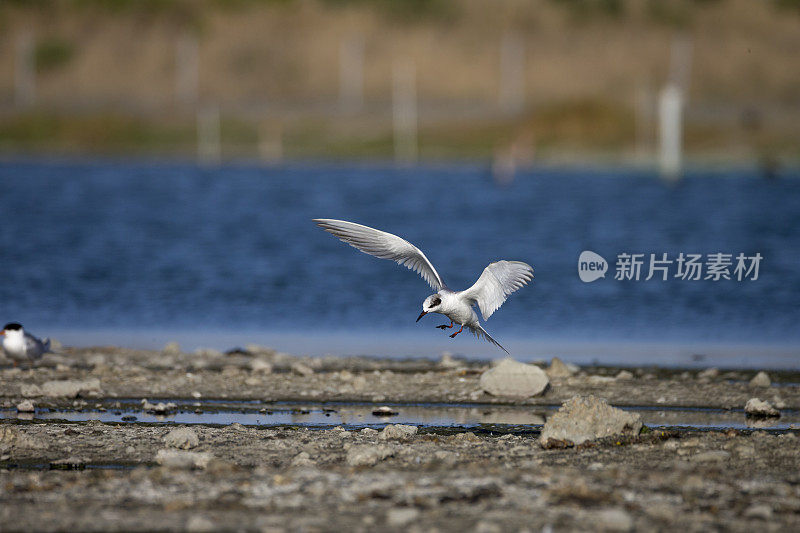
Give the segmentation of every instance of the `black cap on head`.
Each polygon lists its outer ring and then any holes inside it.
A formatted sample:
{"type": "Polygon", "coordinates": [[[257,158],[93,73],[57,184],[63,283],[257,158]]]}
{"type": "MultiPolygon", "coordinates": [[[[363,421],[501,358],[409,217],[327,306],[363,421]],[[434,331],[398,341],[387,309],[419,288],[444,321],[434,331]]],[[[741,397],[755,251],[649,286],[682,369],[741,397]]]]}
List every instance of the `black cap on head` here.
{"type": "Polygon", "coordinates": [[[22,326],[18,323],[9,323],[4,326],[3,330],[21,330],[22,326]]]}

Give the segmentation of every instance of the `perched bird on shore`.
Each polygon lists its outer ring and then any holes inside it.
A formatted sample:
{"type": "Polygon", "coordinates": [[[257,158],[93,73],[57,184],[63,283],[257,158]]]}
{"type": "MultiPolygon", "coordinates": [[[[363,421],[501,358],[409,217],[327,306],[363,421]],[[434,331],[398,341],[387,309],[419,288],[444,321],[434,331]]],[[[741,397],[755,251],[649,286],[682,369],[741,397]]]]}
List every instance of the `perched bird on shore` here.
{"type": "Polygon", "coordinates": [[[50,342],[48,338],[43,341],[24,331],[24,328],[18,323],[7,323],[0,334],[3,338],[2,341],[2,346],[5,352],[14,362],[14,367],[19,362],[27,360],[32,361],[40,358],[45,353],[50,351],[50,342]]]}
{"type": "Polygon", "coordinates": [[[462,327],[449,337],[454,338],[466,327],[478,338],[482,337],[508,353],[481,325],[474,306],[479,308],[485,321],[505,302],[509,295],[528,283],[533,277],[533,268],[524,262],[500,260],[487,266],[475,284],[463,291],[454,291],[446,287],[439,274],[422,251],[407,241],[395,235],[352,222],[329,219],[314,219],[315,223],[344,242],[363,252],[379,258],[392,260],[418,273],[437,292],[424,300],[417,322],[428,313],[441,313],[451,320],[450,324],[436,327],[444,330],[453,328],[455,323],[462,327]]]}

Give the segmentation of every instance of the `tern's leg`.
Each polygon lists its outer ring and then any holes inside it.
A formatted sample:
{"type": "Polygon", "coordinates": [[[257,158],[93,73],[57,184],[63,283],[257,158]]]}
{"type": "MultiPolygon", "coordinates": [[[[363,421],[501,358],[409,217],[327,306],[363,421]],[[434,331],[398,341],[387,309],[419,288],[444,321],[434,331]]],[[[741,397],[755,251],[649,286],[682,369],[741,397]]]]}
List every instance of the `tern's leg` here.
{"type": "Polygon", "coordinates": [[[452,320],[449,326],[447,325],[443,325],[435,326],[438,328],[443,330],[446,329],[453,328],[454,326],[454,324],[452,320]]]}
{"type": "Polygon", "coordinates": [[[457,331],[449,336],[452,337],[450,338],[454,338],[457,335],[462,331],[464,326],[462,325],[461,324],[461,328],[457,331]]]}

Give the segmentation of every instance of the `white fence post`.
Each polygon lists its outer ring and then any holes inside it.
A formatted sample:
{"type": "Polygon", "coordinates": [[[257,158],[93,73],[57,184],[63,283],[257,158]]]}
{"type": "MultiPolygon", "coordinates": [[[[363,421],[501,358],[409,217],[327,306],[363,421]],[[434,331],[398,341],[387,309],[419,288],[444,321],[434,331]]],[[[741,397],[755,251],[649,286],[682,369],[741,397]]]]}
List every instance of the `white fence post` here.
{"type": "Polygon", "coordinates": [[[364,61],[364,38],[360,35],[355,35],[341,42],[339,54],[340,68],[339,78],[340,85],[339,89],[340,105],[343,111],[352,113],[360,110],[363,105],[364,61]]]}
{"type": "Polygon", "coordinates": [[[193,107],[196,105],[198,97],[199,71],[198,42],[194,36],[184,34],[176,41],[175,72],[175,95],[176,101],[180,106],[193,107]]]}
{"type": "Polygon", "coordinates": [[[14,79],[15,99],[15,104],[19,107],[28,107],[34,105],[36,98],[36,76],[35,53],[35,42],[33,34],[29,31],[24,31],[16,36],[15,45],[14,79]]]}
{"type": "Polygon", "coordinates": [[[679,180],[682,175],[683,156],[682,152],[683,132],[683,114],[686,94],[688,93],[692,54],[692,42],[687,36],[677,36],[673,39],[670,51],[670,58],[669,81],[660,93],[658,106],[660,145],[659,167],[662,178],[671,181],[679,180]]]}
{"type": "Polygon", "coordinates": [[[205,165],[215,165],[219,163],[221,159],[221,126],[220,113],[217,105],[201,108],[197,113],[197,154],[199,163],[205,165]]]}
{"type": "Polygon", "coordinates": [[[392,96],[393,116],[394,148],[395,160],[402,163],[415,163],[418,157],[418,140],[417,136],[418,122],[417,96],[416,85],[416,68],[412,61],[395,62],[393,70],[393,91],[392,96]]]}
{"type": "Polygon", "coordinates": [[[659,167],[662,178],[671,181],[680,179],[682,170],[682,123],[683,99],[682,92],[677,86],[670,84],[663,89],[659,96],[659,120],[660,148],[659,167]]]}
{"type": "Polygon", "coordinates": [[[525,48],[522,39],[516,33],[506,33],[503,37],[501,46],[500,69],[499,101],[500,107],[505,113],[518,113],[524,108],[525,98],[525,48]]]}

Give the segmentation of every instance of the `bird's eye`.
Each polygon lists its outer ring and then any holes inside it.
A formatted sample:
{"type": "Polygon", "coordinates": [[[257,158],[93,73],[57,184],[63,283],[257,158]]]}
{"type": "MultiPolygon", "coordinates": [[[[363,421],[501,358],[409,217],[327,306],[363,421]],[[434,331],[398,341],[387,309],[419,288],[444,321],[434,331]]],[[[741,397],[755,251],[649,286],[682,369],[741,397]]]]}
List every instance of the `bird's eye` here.
{"type": "Polygon", "coordinates": [[[440,305],[441,301],[440,299],[436,299],[431,302],[431,307],[434,307],[440,305]]]}

